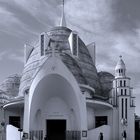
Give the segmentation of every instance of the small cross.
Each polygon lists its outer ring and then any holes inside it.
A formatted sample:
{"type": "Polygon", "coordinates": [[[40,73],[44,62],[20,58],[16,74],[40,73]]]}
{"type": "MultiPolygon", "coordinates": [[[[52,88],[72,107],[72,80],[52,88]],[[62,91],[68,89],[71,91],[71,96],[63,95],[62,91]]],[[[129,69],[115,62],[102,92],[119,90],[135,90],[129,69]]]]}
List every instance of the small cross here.
{"type": "Polygon", "coordinates": [[[122,56],[122,55],[119,56],[121,60],[122,56]]]}

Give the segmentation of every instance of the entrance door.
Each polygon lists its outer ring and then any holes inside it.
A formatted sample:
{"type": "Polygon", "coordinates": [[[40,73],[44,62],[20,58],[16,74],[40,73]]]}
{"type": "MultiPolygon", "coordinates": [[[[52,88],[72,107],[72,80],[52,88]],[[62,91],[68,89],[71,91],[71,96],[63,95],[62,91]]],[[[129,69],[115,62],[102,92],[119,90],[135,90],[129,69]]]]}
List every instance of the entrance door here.
{"type": "Polygon", "coordinates": [[[66,134],[66,120],[48,120],[46,121],[47,125],[46,123],[47,129],[47,136],[48,140],[65,140],[66,134]]]}
{"type": "Polygon", "coordinates": [[[9,124],[10,124],[18,128],[20,128],[20,117],[18,116],[9,116],[9,124]]]}
{"type": "Polygon", "coordinates": [[[96,128],[102,126],[103,125],[107,125],[108,124],[107,120],[107,116],[96,116],[95,118],[96,124],[96,128]]]}

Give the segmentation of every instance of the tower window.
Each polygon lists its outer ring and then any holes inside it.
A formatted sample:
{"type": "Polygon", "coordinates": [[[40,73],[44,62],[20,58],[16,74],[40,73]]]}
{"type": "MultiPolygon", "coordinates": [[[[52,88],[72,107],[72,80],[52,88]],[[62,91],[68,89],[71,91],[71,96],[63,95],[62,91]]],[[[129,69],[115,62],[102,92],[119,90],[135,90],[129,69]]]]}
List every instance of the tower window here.
{"type": "Polygon", "coordinates": [[[125,95],[127,95],[127,89],[125,89],[125,95]]]}
{"type": "Polygon", "coordinates": [[[132,98],[132,106],[134,106],[134,100],[132,98]]]}
{"type": "Polygon", "coordinates": [[[119,69],[119,73],[123,73],[123,69],[119,69]]]}
{"type": "Polygon", "coordinates": [[[124,86],[126,86],[126,81],[124,79],[124,86]]]}
{"type": "Polygon", "coordinates": [[[125,117],[127,120],[127,99],[125,99],[125,117]]]}
{"type": "Polygon", "coordinates": [[[48,50],[48,46],[50,45],[50,39],[48,35],[44,32],[44,34],[43,32],[40,36],[40,48],[41,56],[45,55],[47,50],[48,50]]]}
{"type": "Polygon", "coordinates": [[[122,118],[124,118],[124,99],[122,99],[122,118]]]}
{"type": "Polygon", "coordinates": [[[122,79],[120,82],[120,87],[122,87],[122,79]]]}
{"type": "Polygon", "coordinates": [[[121,89],[121,95],[123,95],[123,89],[121,89]]]}
{"type": "Polygon", "coordinates": [[[40,37],[40,42],[41,52],[41,56],[45,55],[44,54],[45,42],[45,35],[43,33],[40,37]]]}

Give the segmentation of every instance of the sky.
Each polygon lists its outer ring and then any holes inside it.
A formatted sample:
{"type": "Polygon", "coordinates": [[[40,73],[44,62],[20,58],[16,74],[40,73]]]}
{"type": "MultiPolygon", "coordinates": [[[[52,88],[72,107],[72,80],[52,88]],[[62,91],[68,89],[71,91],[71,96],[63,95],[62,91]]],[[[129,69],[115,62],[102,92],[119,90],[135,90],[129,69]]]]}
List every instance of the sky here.
{"type": "MultiPolygon", "coordinates": [[[[136,114],[140,115],[140,49],[140,0],[65,0],[65,13],[67,25],[68,28],[78,31],[79,35],[86,44],[90,44],[92,42],[96,42],[96,64],[98,71],[106,71],[110,72],[114,75],[114,69],[118,60],[120,55],[122,55],[126,65],[127,69],[127,74],[131,79],[131,84],[134,89],[134,94],[136,97],[136,114]]],[[[59,25],[62,9],[62,0],[0,0],[0,83],[8,76],[16,73],[21,74],[24,66],[24,44],[28,44],[32,45],[38,41],[39,34],[42,32],[47,31],[53,27],[59,25]]]]}

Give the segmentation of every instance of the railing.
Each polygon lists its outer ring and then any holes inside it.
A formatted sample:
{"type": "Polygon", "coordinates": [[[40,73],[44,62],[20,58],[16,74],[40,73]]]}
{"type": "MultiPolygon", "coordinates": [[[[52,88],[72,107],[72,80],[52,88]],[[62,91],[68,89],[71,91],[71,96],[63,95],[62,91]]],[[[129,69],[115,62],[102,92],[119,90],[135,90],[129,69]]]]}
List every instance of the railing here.
{"type": "MultiPolygon", "coordinates": [[[[66,131],[66,140],[81,140],[81,132],[79,131],[66,131]]],[[[37,130],[35,131],[30,131],[30,136],[29,140],[35,140],[35,139],[39,140],[43,140],[43,130],[37,130]]]]}
{"type": "Polygon", "coordinates": [[[30,136],[29,140],[35,140],[35,138],[38,140],[43,140],[43,130],[37,130],[35,131],[30,131],[30,136]]]}
{"type": "Polygon", "coordinates": [[[79,131],[66,131],[66,140],[81,140],[81,132],[79,131]]]}

